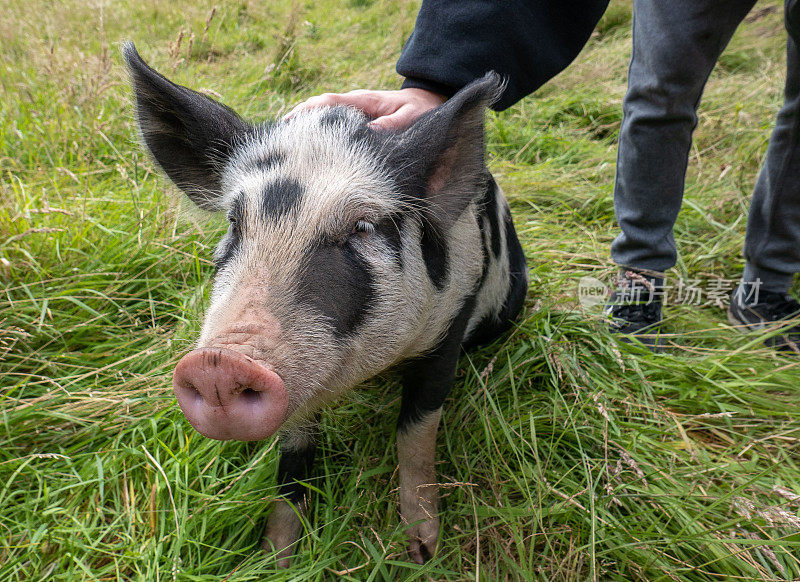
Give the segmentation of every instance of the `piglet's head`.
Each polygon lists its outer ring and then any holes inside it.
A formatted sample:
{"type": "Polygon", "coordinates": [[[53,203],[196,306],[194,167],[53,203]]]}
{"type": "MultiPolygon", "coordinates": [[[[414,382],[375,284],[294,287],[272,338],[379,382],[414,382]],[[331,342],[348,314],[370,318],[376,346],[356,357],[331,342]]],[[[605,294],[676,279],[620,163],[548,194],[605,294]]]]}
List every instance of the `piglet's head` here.
{"type": "Polygon", "coordinates": [[[423,258],[419,241],[444,240],[485,180],[483,122],[485,107],[496,97],[500,87],[495,74],[485,76],[401,133],[380,133],[369,129],[363,113],[347,108],[324,108],[301,114],[288,121],[251,125],[223,104],[166,79],[143,61],[130,42],[122,49],[133,83],[138,124],[144,144],[165,174],[201,209],[226,215],[230,226],[215,250],[216,272],[211,300],[197,344],[175,367],[173,387],[184,414],[200,433],[215,439],[256,440],[266,438],[291,419],[300,420],[340,393],[395,363],[433,347],[449,320],[447,314],[432,312],[433,298],[446,295],[451,276],[446,256],[423,258]]]}

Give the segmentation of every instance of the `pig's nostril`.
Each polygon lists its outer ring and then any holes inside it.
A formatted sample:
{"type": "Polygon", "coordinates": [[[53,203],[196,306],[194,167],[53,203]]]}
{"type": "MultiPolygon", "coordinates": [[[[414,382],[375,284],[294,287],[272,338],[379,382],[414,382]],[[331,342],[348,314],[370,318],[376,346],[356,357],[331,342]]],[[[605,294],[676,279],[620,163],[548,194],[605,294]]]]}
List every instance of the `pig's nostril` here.
{"type": "Polygon", "coordinates": [[[254,403],[260,400],[261,394],[258,392],[249,388],[245,388],[241,393],[241,397],[247,402],[254,403]]]}
{"type": "Polygon", "coordinates": [[[186,397],[194,399],[196,401],[203,401],[204,399],[201,393],[193,383],[189,381],[185,381],[181,384],[180,388],[183,393],[186,397]]]}

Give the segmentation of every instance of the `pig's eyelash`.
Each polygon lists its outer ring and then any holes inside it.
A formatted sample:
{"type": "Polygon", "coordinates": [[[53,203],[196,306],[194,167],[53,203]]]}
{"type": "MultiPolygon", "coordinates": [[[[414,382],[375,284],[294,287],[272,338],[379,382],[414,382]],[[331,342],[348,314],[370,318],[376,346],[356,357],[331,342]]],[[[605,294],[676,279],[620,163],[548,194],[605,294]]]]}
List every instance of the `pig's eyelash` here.
{"type": "Polygon", "coordinates": [[[372,223],[365,220],[358,220],[355,224],[352,231],[354,233],[360,233],[371,234],[375,232],[375,225],[372,223]]]}

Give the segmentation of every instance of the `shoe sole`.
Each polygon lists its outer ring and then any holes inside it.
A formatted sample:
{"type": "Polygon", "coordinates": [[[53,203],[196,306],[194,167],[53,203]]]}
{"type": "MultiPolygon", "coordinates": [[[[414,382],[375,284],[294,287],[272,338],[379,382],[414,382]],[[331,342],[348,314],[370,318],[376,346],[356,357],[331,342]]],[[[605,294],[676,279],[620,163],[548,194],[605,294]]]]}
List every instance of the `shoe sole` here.
{"type": "Polygon", "coordinates": [[[641,329],[635,333],[628,333],[615,330],[611,330],[611,334],[619,339],[617,340],[626,343],[634,343],[643,346],[653,353],[663,353],[664,347],[661,341],[661,332],[660,327],[655,330],[647,330],[644,334],[641,329]]]}
{"type": "Polygon", "coordinates": [[[730,324],[734,326],[735,330],[741,333],[747,333],[750,329],[744,329],[748,326],[736,318],[729,309],[725,312],[727,313],[727,318],[730,324]],[[745,325],[745,328],[741,327],[745,325]]]}
{"type": "Polygon", "coordinates": [[[749,324],[739,319],[728,309],[726,313],[728,321],[734,326],[735,330],[741,333],[748,333],[754,331],[758,331],[763,330],[766,326],[763,324],[749,324]]]}
{"type": "MultiPolygon", "coordinates": [[[[757,327],[752,327],[748,324],[743,322],[737,318],[728,309],[727,314],[728,321],[733,325],[735,330],[741,333],[748,333],[756,331],[762,331],[766,326],[762,324],[757,327]]],[[[764,343],[769,347],[770,347],[780,350],[793,351],[793,352],[798,350],[788,345],[789,344],[795,345],[789,339],[786,345],[770,345],[769,340],[764,343]]]]}

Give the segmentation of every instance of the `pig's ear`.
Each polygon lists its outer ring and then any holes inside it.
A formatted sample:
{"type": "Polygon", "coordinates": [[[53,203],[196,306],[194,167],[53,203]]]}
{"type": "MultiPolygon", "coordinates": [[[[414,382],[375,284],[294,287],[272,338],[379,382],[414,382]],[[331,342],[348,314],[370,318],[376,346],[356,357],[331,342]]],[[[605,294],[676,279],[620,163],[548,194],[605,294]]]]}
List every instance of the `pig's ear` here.
{"type": "Polygon", "coordinates": [[[246,133],[249,127],[233,110],[199,93],[173,83],[147,65],[142,59],[131,41],[122,45],[122,53],[131,77],[136,103],[137,121],[145,144],[157,163],[174,183],[199,207],[212,211],[223,210],[221,183],[223,165],[230,154],[238,137],[246,133]]]}
{"type": "Polygon", "coordinates": [[[442,105],[421,117],[405,131],[395,136],[394,158],[389,163],[395,169],[402,191],[416,198],[424,197],[427,214],[446,228],[453,223],[480,191],[486,180],[485,160],[484,120],[486,108],[496,101],[502,92],[504,85],[499,75],[490,71],[483,77],[469,84],[442,105]]]}

